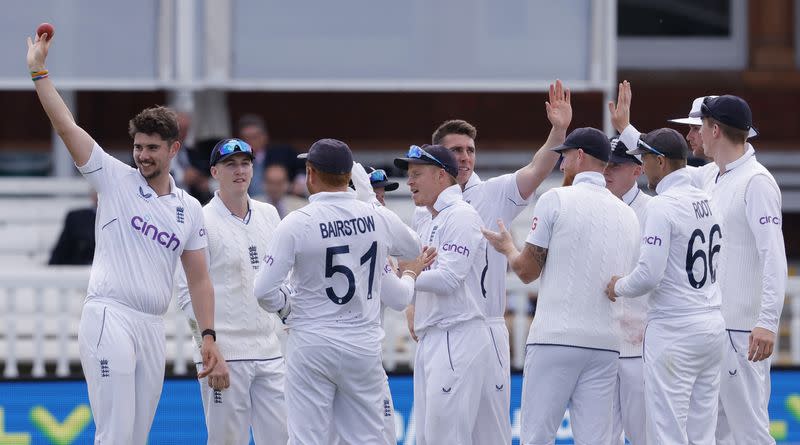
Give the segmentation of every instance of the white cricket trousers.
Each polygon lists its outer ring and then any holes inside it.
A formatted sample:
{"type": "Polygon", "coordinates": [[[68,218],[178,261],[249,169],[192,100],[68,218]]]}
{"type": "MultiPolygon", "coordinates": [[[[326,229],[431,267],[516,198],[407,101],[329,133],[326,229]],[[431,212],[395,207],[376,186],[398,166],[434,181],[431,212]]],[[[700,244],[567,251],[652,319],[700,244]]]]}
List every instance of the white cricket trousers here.
{"type": "Polygon", "coordinates": [[[96,299],[84,303],[78,333],[80,359],[87,384],[90,403],[96,428],[95,444],[137,445],[146,444],[163,386],[165,367],[165,335],[162,317],[139,312],[112,301],[96,299]]]}
{"type": "Polygon", "coordinates": [[[478,418],[479,405],[486,386],[494,384],[487,378],[489,373],[488,366],[496,366],[497,359],[485,320],[470,320],[445,330],[431,327],[426,329],[419,341],[415,357],[413,381],[414,385],[414,413],[417,431],[416,445],[484,445],[473,442],[473,435],[477,424],[482,420],[478,418]]]}
{"type": "Polygon", "coordinates": [[[492,347],[492,360],[486,364],[488,384],[483,386],[484,390],[478,408],[477,422],[472,436],[474,444],[511,444],[510,395],[510,351],[509,334],[503,317],[487,319],[492,347]]]}
{"type": "Polygon", "coordinates": [[[612,445],[623,445],[626,437],[631,445],[647,445],[646,436],[646,418],[644,388],[643,362],[642,357],[627,357],[619,359],[619,366],[614,399],[612,438],[612,445]]]}
{"type": "Polygon", "coordinates": [[[358,354],[308,332],[290,331],[287,340],[286,400],[289,440],[289,445],[329,445],[331,437],[331,422],[335,423],[337,431],[343,443],[349,445],[384,445],[384,392],[386,381],[379,349],[372,355],[358,354]]]}
{"type": "Polygon", "coordinates": [[[719,416],[716,436],[718,445],[761,444],[772,445],[776,443],[769,431],[768,403],[770,398],[770,366],[772,357],[759,362],[747,361],[750,331],[727,330],[721,372],[719,416]]]}
{"type": "Polygon", "coordinates": [[[720,312],[716,311],[677,318],[650,320],[645,330],[644,349],[645,397],[647,420],[647,444],[660,445],[673,445],[684,444],[703,445],[715,443],[714,431],[717,423],[720,363],[722,359],[725,335],[723,319],[720,312]]]}
{"type": "MultiPolygon", "coordinates": [[[[256,445],[286,444],[288,440],[284,394],[285,363],[282,357],[272,359],[257,360],[227,361],[230,377],[230,388],[221,391],[212,389],[208,384],[206,377],[199,381],[207,428],[209,445],[246,445],[250,443],[251,427],[256,445]]],[[[197,364],[198,372],[202,370],[202,364],[197,364]]]]}
{"type": "Polygon", "coordinates": [[[521,445],[550,445],[554,443],[557,431],[568,405],[575,445],[590,445],[607,444],[611,442],[612,412],[619,352],[570,346],[539,344],[532,344],[527,346],[524,370],[521,413],[521,445]]]}
{"type": "MultiPolygon", "coordinates": [[[[388,380],[388,376],[386,376],[384,370],[385,382],[383,397],[383,401],[384,439],[384,443],[388,445],[397,445],[396,424],[396,419],[393,402],[388,380]]],[[[344,445],[345,443],[337,431],[337,424],[331,424],[331,445],[344,445]]]]}

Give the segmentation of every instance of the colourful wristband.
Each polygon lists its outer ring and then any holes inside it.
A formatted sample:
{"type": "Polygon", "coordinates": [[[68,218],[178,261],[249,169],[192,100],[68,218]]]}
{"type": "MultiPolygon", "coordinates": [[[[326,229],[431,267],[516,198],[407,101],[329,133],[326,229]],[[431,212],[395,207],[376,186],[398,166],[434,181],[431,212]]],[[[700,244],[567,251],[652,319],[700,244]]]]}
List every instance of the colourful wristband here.
{"type": "Polygon", "coordinates": [[[48,70],[42,70],[38,71],[31,71],[31,78],[34,82],[42,79],[47,78],[49,73],[48,70]]]}

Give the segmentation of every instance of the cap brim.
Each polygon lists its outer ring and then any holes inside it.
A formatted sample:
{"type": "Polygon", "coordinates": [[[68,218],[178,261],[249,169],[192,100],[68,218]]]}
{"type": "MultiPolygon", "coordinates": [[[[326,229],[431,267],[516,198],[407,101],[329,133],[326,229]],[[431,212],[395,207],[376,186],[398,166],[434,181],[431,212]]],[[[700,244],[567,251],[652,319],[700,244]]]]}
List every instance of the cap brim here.
{"type": "Polygon", "coordinates": [[[759,133],[755,127],[751,127],[748,133],[748,139],[755,137],[759,135],[759,133]]]}
{"type": "MultiPolygon", "coordinates": [[[[624,164],[628,163],[632,164],[641,165],[641,162],[635,159],[629,157],[617,155],[612,153],[609,159],[610,163],[620,164],[624,164]]],[[[629,151],[625,153],[631,154],[629,151]]]]}
{"type": "Polygon", "coordinates": [[[576,147],[568,145],[561,145],[550,149],[552,150],[551,151],[559,152],[559,153],[565,150],[570,149],[575,149],[576,147]]]}
{"type": "Polygon", "coordinates": [[[374,183],[371,184],[373,188],[384,188],[386,192],[387,191],[393,191],[399,188],[399,183],[390,181],[382,181],[374,183]]]}
{"type": "Polygon", "coordinates": [[[308,155],[308,153],[300,153],[302,154],[298,154],[297,157],[299,159],[307,159],[308,155]]]}
{"type": "Polygon", "coordinates": [[[687,118],[683,118],[671,119],[667,121],[679,124],[701,126],[702,124],[702,120],[701,118],[691,117],[685,117],[687,118]]]}
{"type": "Polygon", "coordinates": [[[438,165],[432,162],[429,162],[423,159],[413,158],[395,158],[393,163],[397,167],[404,170],[408,170],[408,165],[411,164],[434,165],[438,165]]]}

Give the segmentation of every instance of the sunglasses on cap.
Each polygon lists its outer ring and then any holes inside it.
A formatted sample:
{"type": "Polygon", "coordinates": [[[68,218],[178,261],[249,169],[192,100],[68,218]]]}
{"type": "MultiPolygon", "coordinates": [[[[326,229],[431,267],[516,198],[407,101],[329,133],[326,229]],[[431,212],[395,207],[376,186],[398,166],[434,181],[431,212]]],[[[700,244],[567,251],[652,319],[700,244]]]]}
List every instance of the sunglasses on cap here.
{"type": "Polygon", "coordinates": [[[247,143],[241,140],[237,139],[231,139],[221,146],[219,150],[219,157],[222,157],[232,153],[239,152],[248,153],[253,154],[251,146],[247,143]]]}
{"type": "Polygon", "coordinates": [[[666,157],[663,153],[640,139],[637,141],[637,145],[659,156],[666,157]]]}
{"type": "Polygon", "coordinates": [[[373,183],[387,181],[388,177],[386,173],[383,169],[377,169],[372,171],[369,175],[369,180],[373,183]]]}
{"type": "Polygon", "coordinates": [[[420,147],[416,145],[411,145],[406,157],[416,159],[426,159],[430,160],[434,162],[443,169],[447,169],[442,162],[434,156],[429,153],[420,147]]]}

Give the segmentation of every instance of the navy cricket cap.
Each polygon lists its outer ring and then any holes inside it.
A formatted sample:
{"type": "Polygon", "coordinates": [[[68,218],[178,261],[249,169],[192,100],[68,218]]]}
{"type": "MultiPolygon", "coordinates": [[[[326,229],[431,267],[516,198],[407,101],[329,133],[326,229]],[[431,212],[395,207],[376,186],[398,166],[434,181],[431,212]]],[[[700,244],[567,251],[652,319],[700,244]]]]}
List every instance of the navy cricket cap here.
{"type": "Polygon", "coordinates": [[[316,169],[322,172],[333,174],[345,174],[351,172],[353,164],[353,158],[351,150],[344,142],[334,139],[327,138],[318,140],[312,144],[307,153],[303,153],[296,156],[300,159],[304,159],[312,165],[316,169]]]}
{"type": "Polygon", "coordinates": [[[569,149],[581,149],[587,154],[604,162],[608,162],[611,154],[611,146],[608,137],[601,131],[597,129],[588,127],[574,129],[566,138],[563,144],[557,147],[550,149],[560,153],[569,149]]]}
{"type": "Polygon", "coordinates": [[[609,162],[619,164],[634,163],[632,164],[642,165],[640,158],[636,156],[628,154],[628,149],[624,143],[617,136],[609,140],[612,149],[609,162]]]}
{"type": "Polygon", "coordinates": [[[408,164],[422,164],[438,166],[443,169],[454,178],[458,176],[458,165],[456,159],[449,149],[441,145],[424,145],[420,147],[413,144],[405,157],[393,159],[395,166],[404,170],[408,170],[408,164]]]}
{"type": "Polygon", "coordinates": [[[370,183],[373,188],[384,188],[385,191],[393,191],[399,188],[399,182],[389,181],[386,172],[382,169],[376,169],[372,167],[369,167],[370,170],[369,175],[370,183]]]}
{"type": "Polygon", "coordinates": [[[671,159],[681,159],[686,160],[689,153],[689,149],[685,139],[680,133],[673,129],[669,128],[660,128],[641,136],[641,138],[638,142],[638,147],[627,152],[632,155],[653,154],[671,159]]]}
{"type": "Polygon", "coordinates": [[[213,148],[210,155],[209,166],[214,166],[215,164],[228,157],[238,153],[245,153],[252,161],[254,157],[251,146],[247,143],[240,139],[234,138],[229,139],[223,139],[217,142],[213,148]]]}
{"type": "Polygon", "coordinates": [[[750,108],[746,101],[737,96],[729,95],[714,97],[706,97],[701,106],[701,113],[702,117],[709,117],[731,127],[752,133],[759,134],[752,124],[752,113],[750,108]]]}

